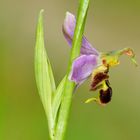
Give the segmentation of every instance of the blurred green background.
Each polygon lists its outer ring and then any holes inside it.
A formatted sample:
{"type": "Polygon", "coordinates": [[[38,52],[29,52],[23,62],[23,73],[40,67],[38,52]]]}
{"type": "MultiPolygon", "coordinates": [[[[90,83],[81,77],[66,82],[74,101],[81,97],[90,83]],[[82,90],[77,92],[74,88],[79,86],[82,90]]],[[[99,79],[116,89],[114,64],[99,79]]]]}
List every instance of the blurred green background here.
{"type": "MultiPolygon", "coordinates": [[[[78,0],[10,0],[0,0],[0,140],[49,140],[48,133],[47,123],[42,105],[37,92],[34,74],[34,57],[35,33],[38,14],[41,8],[45,9],[44,17],[46,49],[52,64],[57,85],[65,74],[69,56],[70,49],[63,36],[61,29],[66,10],[76,14],[78,6],[78,0]]],[[[113,90],[113,95],[112,102],[105,107],[101,107],[95,103],[84,104],[84,102],[87,98],[97,94],[97,92],[89,92],[89,81],[80,87],[74,95],[69,121],[68,130],[66,136],[66,140],[140,140],[140,87],[139,83],[140,77],[140,68],[133,65],[128,58],[123,56],[121,59],[121,65],[115,68],[110,71],[110,80],[113,90]]],[[[123,48],[128,46],[133,48],[136,52],[138,63],[140,59],[140,0],[91,0],[86,26],[85,33],[90,42],[95,45],[98,50],[105,51],[123,48]]]]}

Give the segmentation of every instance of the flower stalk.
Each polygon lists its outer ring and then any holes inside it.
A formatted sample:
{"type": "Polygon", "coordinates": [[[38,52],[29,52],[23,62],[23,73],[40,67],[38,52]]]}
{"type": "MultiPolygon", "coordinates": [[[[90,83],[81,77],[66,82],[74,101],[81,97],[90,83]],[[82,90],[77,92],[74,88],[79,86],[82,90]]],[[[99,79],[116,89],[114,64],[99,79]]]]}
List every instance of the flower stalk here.
{"type": "Polygon", "coordinates": [[[58,121],[56,129],[56,133],[55,140],[62,140],[64,139],[64,135],[66,131],[67,121],[68,123],[68,117],[70,109],[72,98],[72,94],[74,90],[75,86],[75,83],[70,81],[68,78],[69,75],[71,71],[72,67],[73,60],[77,58],[80,54],[80,52],[82,40],[85,24],[89,4],[89,0],[81,0],[80,3],[77,16],[77,21],[75,29],[74,36],[72,44],[71,55],[70,54],[69,64],[68,66],[66,80],[64,89],[62,102],[61,104],[60,111],[58,119],[58,121]]]}

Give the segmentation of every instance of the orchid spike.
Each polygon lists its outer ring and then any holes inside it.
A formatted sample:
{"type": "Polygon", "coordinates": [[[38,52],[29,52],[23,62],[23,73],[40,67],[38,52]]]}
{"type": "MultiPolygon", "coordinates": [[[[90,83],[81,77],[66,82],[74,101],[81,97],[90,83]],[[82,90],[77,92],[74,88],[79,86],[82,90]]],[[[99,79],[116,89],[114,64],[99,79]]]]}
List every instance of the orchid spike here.
{"type": "MultiPolygon", "coordinates": [[[[91,86],[90,90],[95,91],[95,90],[99,90],[99,97],[97,98],[91,98],[86,101],[86,103],[88,103],[92,101],[95,101],[100,104],[104,105],[111,101],[112,93],[112,89],[110,86],[109,79],[109,75],[108,75],[110,67],[112,67],[117,65],[120,63],[119,58],[122,54],[125,54],[129,56],[134,64],[137,65],[135,58],[135,55],[132,49],[130,48],[126,48],[116,51],[111,51],[106,53],[102,53],[97,50],[94,48],[92,46],[88,41],[85,36],[83,36],[80,56],[73,61],[71,72],[69,76],[69,80],[73,81],[78,85],[82,84],[84,81],[90,77],[91,77],[91,86]]],[[[66,16],[62,29],[64,36],[70,46],[72,45],[72,43],[75,27],[76,23],[76,19],[74,15],[68,12],[67,11],[66,16]]]]}

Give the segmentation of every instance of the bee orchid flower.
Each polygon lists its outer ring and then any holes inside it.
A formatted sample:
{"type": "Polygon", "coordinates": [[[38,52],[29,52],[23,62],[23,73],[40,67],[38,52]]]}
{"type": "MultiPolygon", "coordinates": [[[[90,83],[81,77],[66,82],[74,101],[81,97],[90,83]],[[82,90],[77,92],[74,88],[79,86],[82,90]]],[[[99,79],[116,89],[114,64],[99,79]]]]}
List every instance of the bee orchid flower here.
{"type": "MultiPolygon", "coordinates": [[[[116,51],[112,51],[105,53],[100,52],[93,47],[86,38],[87,37],[83,36],[80,54],[80,56],[73,61],[71,72],[68,79],[76,83],[77,86],[81,85],[82,83],[90,77],[91,77],[91,81],[90,90],[92,91],[99,90],[99,97],[95,98],[91,98],[86,101],[86,103],[93,101],[95,101],[100,104],[103,105],[104,105],[111,101],[112,93],[112,88],[110,87],[109,78],[109,70],[110,68],[119,64],[119,57],[123,54],[125,54],[129,56],[133,62],[137,65],[136,61],[135,60],[135,55],[132,49],[130,48],[126,48],[116,51]]],[[[74,31],[76,24],[76,19],[74,15],[68,12],[67,11],[66,15],[62,28],[63,33],[65,38],[70,46],[72,46],[72,42],[74,33],[74,31]]]]}

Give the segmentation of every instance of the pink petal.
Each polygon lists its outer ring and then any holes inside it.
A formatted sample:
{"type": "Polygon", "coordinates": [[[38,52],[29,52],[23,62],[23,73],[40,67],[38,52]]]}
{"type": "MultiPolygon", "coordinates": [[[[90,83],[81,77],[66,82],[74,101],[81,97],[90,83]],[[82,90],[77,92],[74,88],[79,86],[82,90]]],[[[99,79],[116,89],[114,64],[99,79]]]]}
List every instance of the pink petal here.
{"type": "MultiPolygon", "coordinates": [[[[75,26],[76,24],[76,20],[75,16],[68,12],[66,14],[66,19],[65,17],[64,23],[62,27],[62,30],[65,37],[67,41],[70,46],[72,45],[72,40],[74,33],[75,26]]],[[[88,41],[86,38],[86,37],[83,36],[81,51],[81,54],[90,54],[99,55],[99,52],[94,48],[92,46],[88,41]]]]}
{"type": "Polygon", "coordinates": [[[97,67],[98,56],[94,55],[81,55],[81,56],[74,60],[72,67],[71,73],[69,77],[70,80],[76,82],[74,83],[79,84],[81,83],[89,77],[94,69],[97,67]]]}

